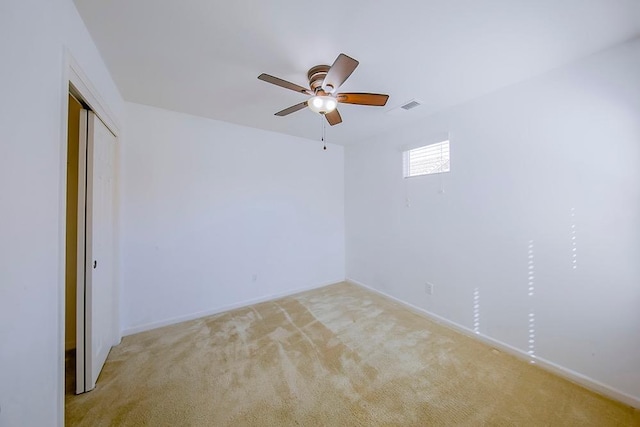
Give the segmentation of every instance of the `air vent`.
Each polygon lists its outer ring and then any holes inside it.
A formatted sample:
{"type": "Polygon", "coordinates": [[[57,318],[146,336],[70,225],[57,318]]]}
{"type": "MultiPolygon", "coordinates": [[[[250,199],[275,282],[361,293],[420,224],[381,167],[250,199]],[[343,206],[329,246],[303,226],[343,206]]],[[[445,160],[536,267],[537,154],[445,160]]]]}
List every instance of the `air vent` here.
{"type": "Polygon", "coordinates": [[[386,112],[387,114],[396,115],[401,115],[405,114],[409,111],[421,106],[425,103],[417,99],[411,99],[399,105],[397,105],[386,112]]]}
{"type": "Polygon", "coordinates": [[[421,105],[418,101],[413,100],[401,106],[402,109],[406,110],[410,110],[417,107],[421,105]]]}

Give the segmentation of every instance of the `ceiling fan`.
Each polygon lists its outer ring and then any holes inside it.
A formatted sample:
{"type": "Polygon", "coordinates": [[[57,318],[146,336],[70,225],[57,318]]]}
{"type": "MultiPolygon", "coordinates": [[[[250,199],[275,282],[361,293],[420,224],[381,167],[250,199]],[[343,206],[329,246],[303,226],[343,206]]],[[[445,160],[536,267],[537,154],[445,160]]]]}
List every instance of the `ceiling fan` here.
{"type": "Polygon", "coordinates": [[[332,66],[324,65],[318,65],[311,68],[308,72],[309,89],[264,73],[258,76],[260,80],[311,96],[308,100],[292,106],[275,113],[276,116],[285,116],[308,107],[313,111],[324,115],[329,124],[333,126],[343,121],[337,109],[338,103],[374,106],[384,106],[390,96],[384,94],[364,93],[336,93],[339,88],[353,72],[358,65],[358,61],[346,55],[341,53],[334,62],[332,66]]]}

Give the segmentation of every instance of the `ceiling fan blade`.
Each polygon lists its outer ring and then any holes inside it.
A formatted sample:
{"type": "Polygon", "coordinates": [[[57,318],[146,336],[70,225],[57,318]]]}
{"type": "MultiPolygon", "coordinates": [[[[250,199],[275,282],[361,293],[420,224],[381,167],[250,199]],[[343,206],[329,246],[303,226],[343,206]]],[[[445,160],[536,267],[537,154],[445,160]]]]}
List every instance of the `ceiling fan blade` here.
{"type": "Polygon", "coordinates": [[[284,80],[264,73],[257,77],[259,79],[266,82],[282,87],[301,93],[304,93],[312,96],[312,92],[308,89],[293,83],[284,80]]]}
{"type": "Polygon", "coordinates": [[[341,103],[364,105],[373,106],[384,106],[390,96],[385,94],[361,93],[340,93],[336,95],[336,99],[341,103]]]}
{"type": "Polygon", "coordinates": [[[304,102],[297,104],[275,113],[276,116],[285,116],[300,110],[307,107],[307,101],[304,101],[304,102]]]}
{"type": "Polygon", "coordinates": [[[333,126],[342,122],[341,116],[340,115],[337,109],[336,109],[331,112],[324,115],[330,125],[333,126]]]}
{"type": "Polygon", "coordinates": [[[347,79],[352,73],[358,65],[358,61],[342,53],[337,58],[327,73],[322,85],[322,89],[326,92],[331,93],[335,92],[347,79]]]}

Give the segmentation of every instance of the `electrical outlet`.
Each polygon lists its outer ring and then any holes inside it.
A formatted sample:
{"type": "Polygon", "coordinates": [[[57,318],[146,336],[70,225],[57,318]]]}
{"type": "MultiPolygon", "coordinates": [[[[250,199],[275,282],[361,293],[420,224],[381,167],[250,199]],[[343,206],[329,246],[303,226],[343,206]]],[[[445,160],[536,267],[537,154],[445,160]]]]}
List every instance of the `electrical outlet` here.
{"type": "Polygon", "coordinates": [[[432,283],[426,282],[425,286],[425,290],[426,294],[431,295],[432,295],[434,290],[434,286],[432,283]]]}

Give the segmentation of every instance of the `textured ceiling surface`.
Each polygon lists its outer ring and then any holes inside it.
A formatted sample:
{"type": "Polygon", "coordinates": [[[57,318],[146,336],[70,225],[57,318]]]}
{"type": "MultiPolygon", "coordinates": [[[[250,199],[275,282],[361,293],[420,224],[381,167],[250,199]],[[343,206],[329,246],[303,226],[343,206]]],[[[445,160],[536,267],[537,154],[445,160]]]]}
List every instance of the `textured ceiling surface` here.
{"type": "Polygon", "coordinates": [[[533,76],[640,35],[640,0],[436,0],[377,2],[362,0],[313,2],[296,0],[226,2],[206,0],[74,0],[125,100],[267,130],[318,140],[321,134],[321,117],[307,109],[282,117],[273,116],[275,112],[305,100],[305,96],[258,80],[257,76],[263,72],[306,86],[306,71],[316,64],[331,64],[341,51],[360,61],[360,65],[342,87],[342,91],[387,93],[391,97],[385,107],[340,105],[343,123],[327,129],[327,141],[341,144],[356,142],[533,76]],[[419,99],[424,105],[407,112],[388,112],[412,99],[419,99]]]}

